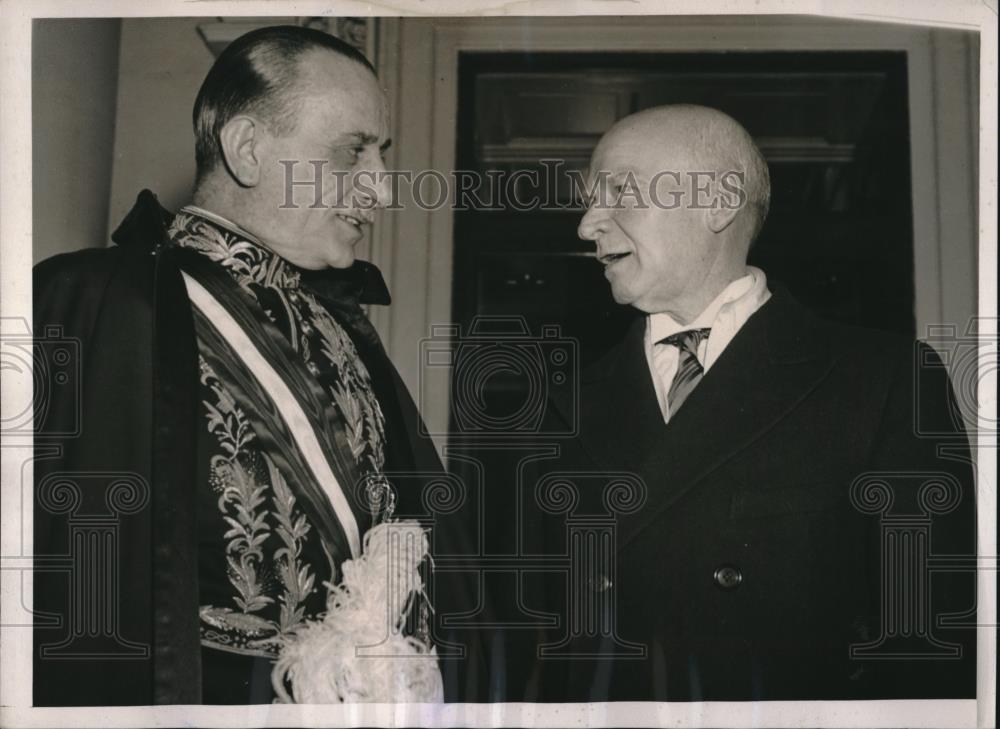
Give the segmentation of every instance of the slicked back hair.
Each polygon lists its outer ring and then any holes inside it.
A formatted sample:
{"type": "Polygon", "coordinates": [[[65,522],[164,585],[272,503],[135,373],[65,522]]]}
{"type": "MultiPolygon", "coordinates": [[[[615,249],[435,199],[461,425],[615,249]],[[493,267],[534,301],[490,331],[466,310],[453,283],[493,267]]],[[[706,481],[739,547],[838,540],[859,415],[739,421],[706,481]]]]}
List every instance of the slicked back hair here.
{"type": "Polygon", "coordinates": [[[299,60],[306,52],[317,49],[326,49],[359,63],[375,73],[374,68],[365,56],[354,47],[340,39],[319,30],[297,26],[273,26],[252,31],[239,37],[226,47],[216,60],[202,84],[193,108],[193,121],[196,140],[197,181],[223,161],[220,139],[221,130],[234,116],[251,112],[265,122],[273,133],[280,136],[294,132],[299,98],[299,60]]]}

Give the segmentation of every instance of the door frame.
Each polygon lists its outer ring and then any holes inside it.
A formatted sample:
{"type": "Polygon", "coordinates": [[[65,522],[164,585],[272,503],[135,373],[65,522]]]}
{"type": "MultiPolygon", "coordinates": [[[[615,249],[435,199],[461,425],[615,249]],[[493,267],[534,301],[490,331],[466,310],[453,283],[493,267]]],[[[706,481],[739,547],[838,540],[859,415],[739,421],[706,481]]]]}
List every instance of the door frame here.
{"type": "MultiPolygon", "coordinates": [[[[662,52],[739,51],[902,51],[907,53],[916,320],[918,336],[924,336],[933,325],[953,323],[963,331],[977,310],[978,85],[978,44],[971,34],[954,31],[803,16],[770,16],[765,21],[749,16],[691,17],[582,17],[482,18],[380,18],[377,65],[391,105],[393,143],[387,164],[393,169],[449,171],[455,168],[459,54],[470,51],[662,52]]],[[[371,236],[370,259],[382,268],[393,295],[393,307],[372,309],[371,316],[405,382],[415,396],[431,432],[445,434],[449,416],[449,381],[447,369],[428,367],[421,361],[421,342],[436,326],[452,322],[453,215],[449,209],[418,210],[403,193],[400,209],[385,213],[371,236]]],[[[434,436],[440,451],[445,438],[434,436]]]]}

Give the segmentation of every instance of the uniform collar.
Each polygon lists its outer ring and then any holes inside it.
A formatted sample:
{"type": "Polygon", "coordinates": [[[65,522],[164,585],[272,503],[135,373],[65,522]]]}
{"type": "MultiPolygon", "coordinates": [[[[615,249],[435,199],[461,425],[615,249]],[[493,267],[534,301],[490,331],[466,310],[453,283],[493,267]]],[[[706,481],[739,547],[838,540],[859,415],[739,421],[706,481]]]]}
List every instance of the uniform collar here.
{"type": "MultiPolygon", "coordinates": [[[[335,303],[389,305],[391,298],[383,277],[377,266],[366,261],[356,261],[350,268],[313,271],[301,269],[280,258],[253,236],[230,221],[209,211],[193,206],[189,206],[182,213],[246,242],[256,248],[262,249],[279,260],[282,283],[291,283],[294,278],[322,298],[335,303]]],[[[121,247],[144,253],[153,253],[161,247],[175,243],[169,233],[176,221],[176,217],[160,205],[154,193],[147,189],[140,192],[133,207],[112,235],[112,240],[121,247]]]]}

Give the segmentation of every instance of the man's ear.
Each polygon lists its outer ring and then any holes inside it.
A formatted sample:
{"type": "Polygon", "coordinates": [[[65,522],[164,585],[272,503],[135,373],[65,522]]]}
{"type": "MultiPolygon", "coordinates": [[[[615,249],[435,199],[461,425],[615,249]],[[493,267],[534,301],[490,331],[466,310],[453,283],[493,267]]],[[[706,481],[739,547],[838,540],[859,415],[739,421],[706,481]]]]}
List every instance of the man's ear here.
{"type": "Polygon", "coordinates": [[[258,153],[258,146],[262,129],[258,122],[247,116],[235,116],[224,125],[220,133],[220,145],[226,167],[237,183],[244,187],[255,187],[260,179],[260,170],[261,164],[258,153]]]}
{"type": "Polygon", "coordinates": [[[732,224],[739,212],[739,207],[727,204],[726,200],[717,201],[717,204],[706,211],[706,217],[707,225],[713,233],[720,233],[732,224]]]}

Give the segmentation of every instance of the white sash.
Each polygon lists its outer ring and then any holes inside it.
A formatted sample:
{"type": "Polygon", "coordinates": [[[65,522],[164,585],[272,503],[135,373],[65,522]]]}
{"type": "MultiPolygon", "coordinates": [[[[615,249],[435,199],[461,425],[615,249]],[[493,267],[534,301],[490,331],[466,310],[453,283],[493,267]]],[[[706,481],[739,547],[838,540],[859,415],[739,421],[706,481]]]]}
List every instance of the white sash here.
{"type": "Polygon", "coordinates": [[[270,365],[255,344],[225,308],[196,280],[187,273],[183,273],[190,300],[198,308],[230,345],[272,399],[316,481],[327,495],[346,535],[352,556],[357,557],[361,552],[358,524],[343,491],[324,454],[306,414],[284,381],[270,365]]]}

